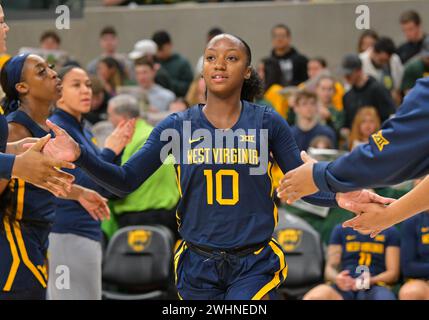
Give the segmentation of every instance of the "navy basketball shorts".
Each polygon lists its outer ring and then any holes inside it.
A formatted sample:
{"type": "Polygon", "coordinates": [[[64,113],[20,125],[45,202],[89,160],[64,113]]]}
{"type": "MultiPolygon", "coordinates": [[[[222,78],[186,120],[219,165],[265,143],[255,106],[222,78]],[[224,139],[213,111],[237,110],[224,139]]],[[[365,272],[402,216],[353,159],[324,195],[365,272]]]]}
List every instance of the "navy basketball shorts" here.
{"type": "Polygon", "coordinates": [[[13,299],[38,300],[46,299],[47,275],[46,256],[49,232],[50,228],[30,226],[17,221],[11,222],[8,218],[4,217],[1,221],[0,236],[0,300],[13,299]]]}
{"type": "Polygon", "coordinates": [[[176,250],[174,258],[175,277],[179,298],[187,300],[259,300],[267,295],[271,300],[276,298],[275,290],[285,281],[288,269],[284,252],[278,243],[273,238],[267,245],[252,253],[242,256],[214,251],[211,256],[203,255],[189,248],[186,241],[182,241],[176,250]]]}

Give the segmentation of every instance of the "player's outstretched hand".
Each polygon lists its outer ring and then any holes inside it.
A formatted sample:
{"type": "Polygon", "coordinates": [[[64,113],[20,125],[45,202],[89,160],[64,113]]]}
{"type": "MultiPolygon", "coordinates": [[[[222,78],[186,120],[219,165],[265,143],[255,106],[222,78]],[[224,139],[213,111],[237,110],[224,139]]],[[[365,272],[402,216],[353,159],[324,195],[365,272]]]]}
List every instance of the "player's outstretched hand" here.
{"type": "Polygon", "coordinates": [[[16,156],[11,176],[19,178],[27,182],[49,191],[57,196],[65,196],[70,190],[75,177],[58,169],[61,168],[74,169],[75,166],[71,163],[64,161],[54,159],[42,154],[41,151],[46,144],[50,141],[51,136],[47,135],[36,142],[26,151],[20,155],[16,156]]]}
{"type": "Polygon", "coordinates": [[[396,221],[393,221],[394,215],[390,211],[389,207],[383,204],[375,203],[368,203],[366,204],[354,205],[355,209],[357,208],[361,213],[357,216],[343,223],[343,227],[348,227],[352,228],[357,231],[361,232],[365,234],[369,234],[373,238],[377,235],[382,231],[394,225],[396,221]]]}
{"type": "Polygon", "coordinates": [[[81,187],[83,189],[78,198],[78,201],[84,208],[95,220],[99,220],[110,219],[110,210],[107,204],[107,199],[103,197],[98,193],[92,190],[81,187]]]}
{"type": "Polygon", "coordinates": [[[78,144],[73,140],[67,132],[58,126],[51,122],[52,121],[47,120],[46,123],[49,128],[55,133],[55,138],[50,140],[45,146],[43,150],[43,153],[53,158],[70,162],[74,162],[79,158],[80,154],[80,148],[78,144]]]}
{"type": "Polygon", "coordinates": [[[317,161],[309,156],[305,151],[301,151],[301,158],[304,162],[304,164],[297,168],[286,173],[280,181],[280,185],[277,189],[277,194],[279,198],[285,200],[289,205],[305,196],[307,196],[316,193],[318,189],[313,180],[313,166],[317,161]]]}

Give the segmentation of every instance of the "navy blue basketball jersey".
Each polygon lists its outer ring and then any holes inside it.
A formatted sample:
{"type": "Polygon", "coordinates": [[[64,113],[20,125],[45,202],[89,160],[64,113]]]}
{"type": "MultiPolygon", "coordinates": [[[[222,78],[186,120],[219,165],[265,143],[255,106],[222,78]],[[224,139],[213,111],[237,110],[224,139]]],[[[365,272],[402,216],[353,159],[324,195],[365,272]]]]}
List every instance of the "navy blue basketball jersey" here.
{"type": "Polygon", "coordinates": [[[414,216],[403,222],[401,226],[401,266],[403,275],[408,278],[420,278],[429,280],[429,212],[425,212],[414,216]]]}
{"type": "MultiPolygon", "coordinates": [[[[8,187],[2,196],[5,203],[8,215],[14,217],[18,221],[46,222],[51,223],[54,221],[55,211],[55,196],[49,192],[26,182],[20,179],[15,179],[10,180],[8,187]]],[[[25,113],[19,110],[10,113],[7,117],[7,121],[10,123],[17,123],[25,127],[30,132],[32,137],[41,138],[47,135],[49,133],[44,130],[25,113]]]]}
{"type": "MultiPolygon", "coordinates": [[[[165,153],[170,149],[176,160],[176,169],[179,192],[181,197],[177,209],[177,217],[181,236],[188,242],[217,249],[229,249],[251,245],[269,241],[277,222],[277,209],[274,203],[274,192],[271,169],[275,160],[284,173],[302,164],[298,149],[286,121],[272,109],[243,101],[240,117],[232,128],[225,130],[216,129],[208,120],[203,111],[203,105],[197,105],[183,112],[170,115],[154,129],[145,145],[120,168],[94,158],[81,146],[81,156],[76,163],[106,188],[121,196],[133,191],[161,165],[165,153]]],[[[334,194],[329,193],[319,193],[305,199],[315,204],[329,206],[335,206],[334,194]]]]}
{"type": "Polygon", "coordinates": [[[383,231],[373,239],[368,235],[364,235],[350,228],[343,228],[341,224],[338,224],[333,230],[331,236],[330,245],[342,245],[341,270],[350,270],[350,277],[357,277],[361,275],[361,273],[356,271],[359,266],[367,266],[371,275],[376,275],[386,271],[386,250],[388,246],[399,247],[400,245],[400,236],[398,231],[394,226],[383,231]]]}

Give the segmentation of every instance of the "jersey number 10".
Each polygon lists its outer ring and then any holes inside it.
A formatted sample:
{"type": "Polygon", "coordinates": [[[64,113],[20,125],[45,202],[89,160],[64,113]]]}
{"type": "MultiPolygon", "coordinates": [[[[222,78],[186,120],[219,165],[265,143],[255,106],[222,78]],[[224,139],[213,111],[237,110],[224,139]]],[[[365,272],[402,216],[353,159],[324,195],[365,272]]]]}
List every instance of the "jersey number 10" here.
{"type": "Polygon", "coordinates": [[[207,202],[209,205],[213,205],[214,197],[213,192],[214,188],[213,186],[215,177],[216,193],[216,202],[221,205],[235,205],[239,200],[239,176],[237,171],[233,170],[221,169],[213,176],[213,170],[204,170],[204,176],[206,177],[207,193],[207,202]],[[223,183],[222,178],[225,176],[232,176],[232,198],[223,198],[223,183]]]}

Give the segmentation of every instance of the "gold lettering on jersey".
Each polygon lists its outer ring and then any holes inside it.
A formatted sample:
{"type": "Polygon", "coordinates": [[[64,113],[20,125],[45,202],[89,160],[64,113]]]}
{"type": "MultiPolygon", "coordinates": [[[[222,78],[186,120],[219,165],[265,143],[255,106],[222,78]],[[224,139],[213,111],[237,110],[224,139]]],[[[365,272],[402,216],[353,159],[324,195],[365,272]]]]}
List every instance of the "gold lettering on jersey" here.
{"type": "Polygon", "coordinates": [[[189,164],[202,164],[206,163],[221,164],[244,164],[259,165],[259,157],[257,149],[248,149],[226,148],[195,148],[188,150],[187,155],[187,159],[189,164]]]}
{"type": "Polygon", "coordinates": [[[347,243],[346,244],[346,251],[349,252],[361,252],[359,251],[365,252],[379,254],[383,254],[384,252],[384,244],[380,243],[362,242],[349,242],[347,243]]]}
{"type": "Polygon", "coordinates": [[[425,233],[429,231],[429,227],[422,227],[421,230],[422,233],[425,233]]]}
{"type": "Polygon", "coordinates": [[[4,113],[4,111],[1,105],[0,108],[0,115],[3,115],[4,113]]]}
{"type": "Polygon", "coordinates": [[[373,139],[373,140],[378,148],[380,152],[381,152],[386,145],[390,144],[390,143],[382,134],[382,130],[379,130],[379,131],[371,136],[373,139]]]}
{"type": "Polygon", "coordinates": [[[422,244],[429,244],[429,234],[425,234],[423,235],[422,236],[422,244]]]}

